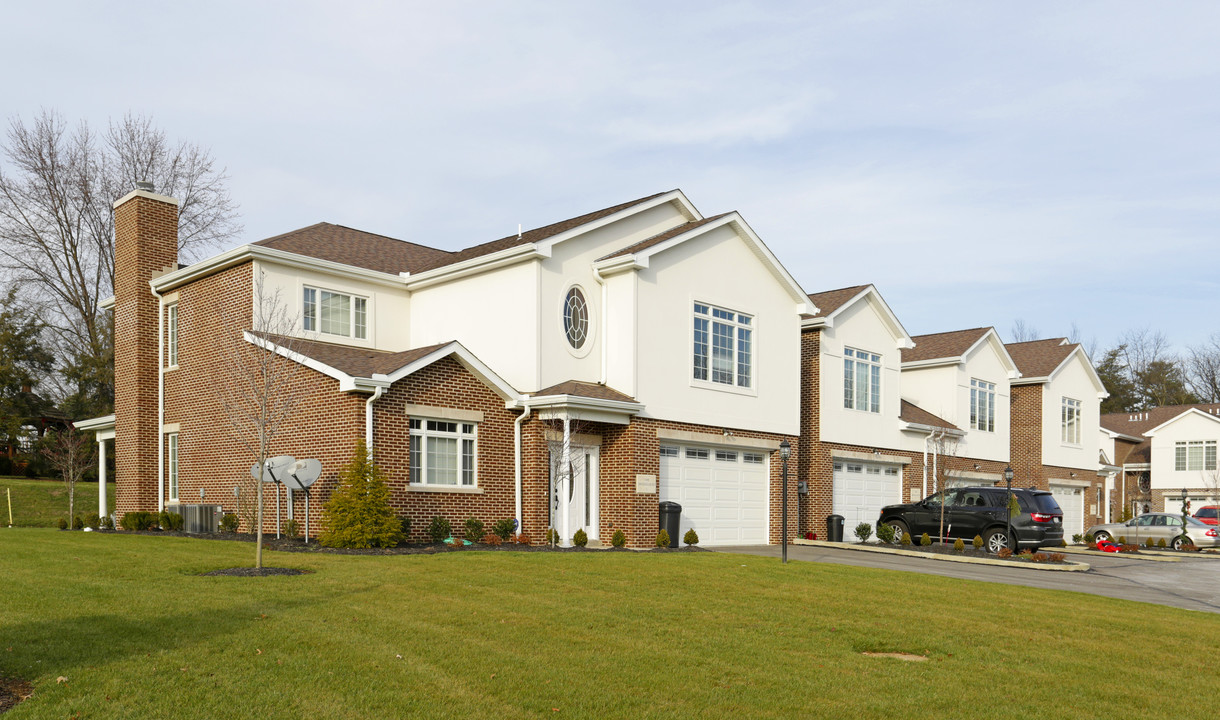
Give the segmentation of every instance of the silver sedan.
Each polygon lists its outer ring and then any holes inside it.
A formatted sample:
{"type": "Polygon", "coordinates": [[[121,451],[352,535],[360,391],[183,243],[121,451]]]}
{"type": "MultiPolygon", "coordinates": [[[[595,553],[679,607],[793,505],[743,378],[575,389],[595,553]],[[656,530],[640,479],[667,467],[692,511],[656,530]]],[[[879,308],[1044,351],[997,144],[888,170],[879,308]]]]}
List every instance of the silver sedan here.
{"type": "Polygon", "coordinates": [[[1125,538],[1126,543],[1144,545],[1150,537],[1157,544],[1163,538],[1167,545],[1176,549],[1186,544],[1186,537],[1197,547],[1213,547],[1220,546],[1220,537],[1215,526],[1208,525],[1187,515],[1184,529],[1182,515],[1170,513],[1146,513],[1125,522],[1096,525],[1088,529],[1087,534],[1098,540],[1108,539],[1114,541],[1121,537],[1125,538]]]}

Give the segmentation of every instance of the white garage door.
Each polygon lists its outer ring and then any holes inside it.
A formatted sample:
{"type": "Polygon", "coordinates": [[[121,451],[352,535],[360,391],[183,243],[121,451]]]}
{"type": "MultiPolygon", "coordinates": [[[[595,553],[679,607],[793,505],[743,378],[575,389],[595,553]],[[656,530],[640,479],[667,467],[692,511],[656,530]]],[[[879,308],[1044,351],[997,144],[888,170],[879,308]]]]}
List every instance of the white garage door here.
{"type": "Polygon", "coordinates": [[[680,519],[680,537],[693,527],[703,545],[767,544],[768,506],[768,457],[766,453],[695,446],[661,445],[660,452],[659,500],[679,503],[682,507],[680,519]]]}
{"type": "Polygon", "coordinates": [[[1084,532],[1084,488],[1051,484],[1049,488],[1063,512],[1063,531],[1065,540],[1070,541],[1073,536],[1084,532]]]}
{"type": "Polygon", "coordinates": [[[844,517],[844,540],[852,540],[855,526],[864,521],[875,526],[883,506],[902,502],[901,493],[901,471],[899,466],[849,461],[835,461],[834,466],[832,500],[833,512],[844,517]]]}

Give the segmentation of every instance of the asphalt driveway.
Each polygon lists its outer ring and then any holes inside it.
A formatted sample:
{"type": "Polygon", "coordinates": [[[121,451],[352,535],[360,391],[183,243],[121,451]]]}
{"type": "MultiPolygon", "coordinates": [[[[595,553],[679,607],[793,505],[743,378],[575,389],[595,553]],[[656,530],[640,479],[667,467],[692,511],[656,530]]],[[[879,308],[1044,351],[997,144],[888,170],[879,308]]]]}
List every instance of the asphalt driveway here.
{"type": "MultiPolygon", "coordinates": [[[[1086,593],[1220,614],[1220,558],[1192,558],[1177,562],[1154,562],[1118,557],[1073,555],[1070,559],[1088,562],[1093,568],[1088,572],[1049,572],[1017,567],[1012,568],[961,563],[816,546],[788,546],[789,561],[830,563],[937,575],[964,579],[1086,593]]],[[[778,558],[781,553],[780,545],[717,547],[716,551],[778,558]]]]}

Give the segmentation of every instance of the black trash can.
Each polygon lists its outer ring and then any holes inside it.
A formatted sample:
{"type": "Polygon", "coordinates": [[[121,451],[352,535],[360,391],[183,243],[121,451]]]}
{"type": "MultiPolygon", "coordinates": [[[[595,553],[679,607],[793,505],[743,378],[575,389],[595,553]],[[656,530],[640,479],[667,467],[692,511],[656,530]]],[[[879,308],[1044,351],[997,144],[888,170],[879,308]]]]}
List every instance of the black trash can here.
{"type": "Polygon", "coordinates": [[[844,516],[833,514],[827,517],[826,526],[826,540],[832,542],[842,542],[844,529],[844,516]]]}
{"type": "Polygon", "coordinates": [[[659,503],[659,530],[664,530],[668,533],[670,540],[669,548],[678,548],[680,539],[679,534],[681,505],[677,503],[669,501],[664,501],[659,503]]]}

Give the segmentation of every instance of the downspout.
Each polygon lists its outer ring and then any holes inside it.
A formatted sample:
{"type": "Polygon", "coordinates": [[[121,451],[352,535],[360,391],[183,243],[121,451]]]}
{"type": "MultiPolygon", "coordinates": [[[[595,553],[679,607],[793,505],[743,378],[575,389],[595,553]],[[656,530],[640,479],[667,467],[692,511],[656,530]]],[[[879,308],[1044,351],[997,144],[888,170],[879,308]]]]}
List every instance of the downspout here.
{"type": "Polygon", "coordinates": [[[594,266],[592,270],[594,278],[601,288],[600,336],[600,353],[601,357],[599,377],[599,385],[605,385],[607,381],[608,344],[607,340],[608,304],[607,300],[608,290],[606,283],[598,268],[594,266]]]}
{"type": "Polygon", "coordinates": [[[515,512],[517,523],[517,533],[523,532],[523,468],[522,427],[524,422],[532,413],[528,395],[524,396],[523,413],[514,421],[515,472],[515,512]]]}
{"type": "Polygon", "coordinates": [[[926,438],[923,453],[923,493],[920,499],[928,497],[928,443],[932,440],[935,430],[929,432],[926,438]]]}
{"type": "Polygon", "coordinates": [[[158,451],[158,512],[164,511],[165,492],[164,449],[165,440],[163,431],[164,425],[164,340],[165,330],[164,326],[165,306],[163,296],[150,286],[151,293],[158,299],[159,310],[158,315],[158,352],[157,356],[158,384],[158,421],[156,430],[158,451]]]}
{"type": "Polygon", "coordinates": [[[1112,501],[1111,494],[1114,478],[1114,474],[1112,473],[1106,478],[1105,485],[1105,493],[1104,491],[1105,504],[1104,523],[1109,524],[1111,521],[1111,505],[1112,501]]]}
{"type": "Polygon", "coordinates": [[[373,403],[383,395],[385,388],[379,385],[375,387],[373,394],[366,401],[365,433],[366,449],[371,455],[373,451],[373,443],[374,439],[373,428],[373,403]]]}

